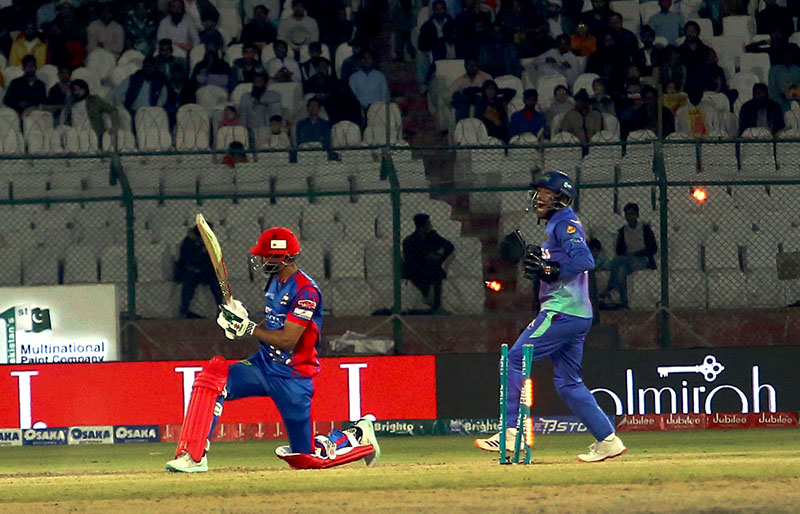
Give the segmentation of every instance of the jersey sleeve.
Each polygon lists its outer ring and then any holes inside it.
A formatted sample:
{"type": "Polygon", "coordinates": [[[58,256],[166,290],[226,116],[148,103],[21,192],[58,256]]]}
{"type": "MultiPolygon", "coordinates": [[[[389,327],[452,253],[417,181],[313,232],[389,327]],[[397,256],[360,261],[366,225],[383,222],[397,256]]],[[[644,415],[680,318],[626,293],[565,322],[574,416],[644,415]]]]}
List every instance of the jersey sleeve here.
{"type": "Polygon", "coordinates": [[[314,314],[320,303],[320,293],[314,287],[308,286],[297,291],[290,302],[288,311],[286,316],[286,320],[306,327],[311,321],[314,314]]]}
{"type": "Polygon", "coordinates": [[[581,222],[577,219],[570,219],[559,222],[556,226],[554,232],[557,240],[564,252],[564,259],[559,261],[561,277],[567,278],[576,275],[594,268],[595,264],[593,258],[586,242],[585,232],[581,222]]]}

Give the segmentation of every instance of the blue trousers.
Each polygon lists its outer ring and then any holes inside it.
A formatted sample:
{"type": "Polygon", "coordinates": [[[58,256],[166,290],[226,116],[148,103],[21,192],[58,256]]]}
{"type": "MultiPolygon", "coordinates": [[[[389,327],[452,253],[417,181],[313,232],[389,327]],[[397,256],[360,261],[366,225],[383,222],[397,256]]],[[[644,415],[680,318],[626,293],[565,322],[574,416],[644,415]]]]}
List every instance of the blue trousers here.
{"type": "Polygon", "coordinates": [[[509,380],[507,412],[509,426],[516,427],[519,408],[518,400],[523,381],[522,368],[523,344],[534,344],[534,362],[550,356],[554,366],[554,382],[557,392],[573,412],[587,427],[597,440],[601,440],[613,433],[614,429],[608,418],[599,407],[594,397],[583,382],[581,363],[585,338],[592,324],[592,319],[576,317],[553,311],[543,310],[519,337],[509,352],[509,380]]]}
{"type": "MultiPolygon", "coordinates": [[[[230,365],[228,379],[225,390],[226,394],[218,396],[217,403],[221,406],[226,399],[228,401],[251,397],[271,397],[278,409],[286,428],[292,453],[312,453],[311,400],[313,393],[312,378],[286,378],[267,373],[263,357],[260,352],[247,359],[230,365]]],[[[209,434],[210,439],[219,417],[215,415],[209,434]]]]}

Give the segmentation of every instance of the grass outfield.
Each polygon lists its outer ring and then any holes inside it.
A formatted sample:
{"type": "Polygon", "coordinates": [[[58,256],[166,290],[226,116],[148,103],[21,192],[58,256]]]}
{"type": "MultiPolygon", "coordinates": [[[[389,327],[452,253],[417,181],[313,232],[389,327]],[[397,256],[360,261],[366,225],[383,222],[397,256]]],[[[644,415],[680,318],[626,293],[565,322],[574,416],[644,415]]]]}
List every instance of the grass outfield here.
{"type": "Polygon", "coordinates": [[[540,512],[797,512],[800,504],[800,432],[796,429],[630,433],[622,436],[630,451],[620,458],[600,464],[580,464],[574,459],[591,441],[586,435],[537,436],[534,454],[535,466],[499,466],[495,455],[477,450],[468,436],[382,438],[383,458],[379,467],[366,469],[361,461],[341,468],[311,471],[292,471],[272,454],[279,442],[215,442],[209,455],[210,472],[193,475],[168,473],[163,468],[176,446],[171,443],[89,446],[26,447],[0,448],[0,512],[269,512],[338,511],[360,509],[383,511],[428,511],[448,509],[452,512],[534,511],[540,512]]]}

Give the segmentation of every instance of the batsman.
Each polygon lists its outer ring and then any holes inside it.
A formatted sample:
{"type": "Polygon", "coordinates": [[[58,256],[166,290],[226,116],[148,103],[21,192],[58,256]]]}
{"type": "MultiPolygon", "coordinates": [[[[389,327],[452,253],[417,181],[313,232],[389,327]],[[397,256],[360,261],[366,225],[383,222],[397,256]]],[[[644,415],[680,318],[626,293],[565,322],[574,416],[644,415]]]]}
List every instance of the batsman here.
{"type": "Polygon", "coordinates": [[[326,435],[312,436],[311,401],[314,392],[313,379],[320,371],[317,349],[321,334],[323,306],[321,292],[315,281],[297,267],[296,259],[300,253],[300,242],[288,228],[276,227],[263,232],[250,252],[254,269],[263,271],[267,278],[265,289],[265,319],[259,324],[251,320],[242,302],[232,299],[221,306],[217,322],[228,339],[257,338],[260,350],[247,359],[231,364],[221,357],[214,357],[196,377],[182,427],[175,458],[166,464],[167,470],[177,472],[204,472],[208,470],[207,453],[214,428],[222,412],[224,402],[251,397],[271,397],[279,411],[288,434],[289,445],[276,448],[276,455],[295,469],[328,468],[363,459],[369,467],[379,462],[380,450],[372,423],[375,417],[367,416],[345,431],[335,430],[326,435]]]}
{"type": "MultiPolygon", "coordinates": [[[[517,232],[521,245],[525,247],[523,260],[524,276],[531,280],[540,280],[540,312],[521,334],[509,352],[509,380],[507,410],[509,425],[507,432],[507,449],[513,451],[519,402],[510,400],[519,398],[522,381],[522,351],[525,344],[534,344],[534,361],[550,356],[554,366],[554,381],[557,392],[573,412],[585,425],[596,440],[589,448],[588,453],[578,455],[578,460],[585,462],[598,462],[621,455],[626,449],[606,415],[602,412],[592,394],[583,382],[581,365],[585,338],[592,324],[592,308],[588,293],[588,271],[594,268],[594,260],[587,246],[584,228],[571,207],[576,187],[565,173],[558,171],[548,171],[533,183],[530,194],[531,206],[540,220],[546,220],[544,243],[540,246],[531,244],[526,246],[517,232]]],[[[476,440],[475,445],[484,450],[500,452],[499,433],[490,438],[476,440]]]]}

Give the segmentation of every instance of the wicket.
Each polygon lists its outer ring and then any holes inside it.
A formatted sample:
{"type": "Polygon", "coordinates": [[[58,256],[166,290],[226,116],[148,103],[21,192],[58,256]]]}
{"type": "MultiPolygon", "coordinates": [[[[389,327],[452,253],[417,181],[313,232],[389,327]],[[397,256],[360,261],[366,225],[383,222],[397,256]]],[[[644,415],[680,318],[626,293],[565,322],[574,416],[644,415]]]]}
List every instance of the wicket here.
{"type": "Polygon", "coordinates": [[[533,405],[533,382],[531,376],[531,372],[533,360],[534,345],[530,344],[523,345],[522,373],[523,377],[523,385],[520,392],[519,405],[519,411],[517,419],[517,432],[514,443],[514,450],[511,462],[506,453],[506,432],[508,425],[507,413],[508,397],[508,380],[509,352],[507,344],[501,344],[500,373],[500,436],[499,440],[500,452],[499,463],[504,464],[519,464],[521,450],[524,444],[524,464],[530,464],[532,447],[534,443],[533,426],[533,421],[531,417],[531,409],[533,405]]]}

